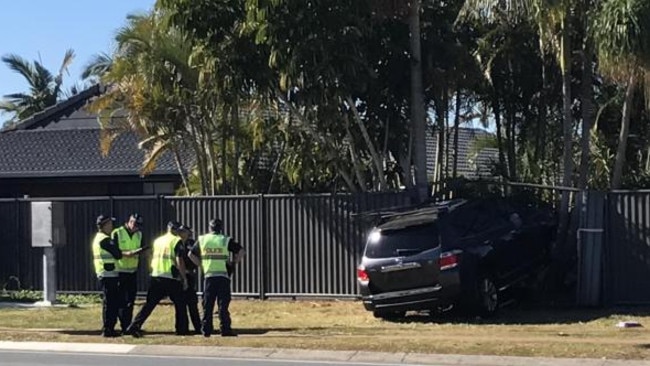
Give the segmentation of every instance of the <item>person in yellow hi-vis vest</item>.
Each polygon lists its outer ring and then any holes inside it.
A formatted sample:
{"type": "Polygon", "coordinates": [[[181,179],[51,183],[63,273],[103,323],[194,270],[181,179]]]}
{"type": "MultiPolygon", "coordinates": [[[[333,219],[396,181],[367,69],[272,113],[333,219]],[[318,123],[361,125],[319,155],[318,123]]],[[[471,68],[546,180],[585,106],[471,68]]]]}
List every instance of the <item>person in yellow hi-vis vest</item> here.
{"type": "MultiPolygon", "coordinates": [[[[117,259],[117,270],[119,277],[119,290],[121,302],[118,312],[118,317],[123,333],[131,323],[133,315],[133,309],[137,293],[137,273],[139,262],[139,256],[117,259]]],[[[117,243],[120,250],[125,251],[125,250],[148,249],[142,247],[142,234],[140,229],[143,224],[143,217],[137,213],[133,213],[123,225],[113,230],[112,234],[113,242],[117,243]]]]}
{"type": "Polygon", "coordinates": [[[125,257],[132,257],[138,255],[141,249],[121,251],[119,247],[113,242],[109,236],[113,229],[113,223],[115,219],[106,215],[99,215],[96,220],[96,224],[98,231],[92,243],[93,262],[96,275],[102,288],[103,298],[102,321],[103,321],[102,334],[105,337],[116,337],[120,335],[114,328],[116,324],[118,315],[118,311],[121,301],[118,288],[119,278],[116,269],[116,261],[125,257]]]}
{"type": "Polygon", "coordinates": [[[229,306],[231,299],[231,282],[229,273],[234,270],[234,265],[240,262],[245,252],[240,244],[223,233],[223,222],[219,219],[214,219],[209,222],[210,232],[199,237],[198,241],[193,247],[189,255],[190,260],[202,268],[204,276],[203,309],[202,330],[204,337],[209,337],[213,332],[213,314],[215,302],[218,301],[221,336],[237,336],[231,326],[231,320],[229,310],[229,306]],[[233,252],[232,258],[228,253],[233,252]]]}
{"type": "Polygon", "coordinates": [[[162,299],[168,297],[173,301],[175,308],[175,330],[177,335],[189,335],[187,314],[185,307],[183,292],[188,286],[183,258],[184,250],[183,242],[179,236],[180,224],[173,221],[168,223],[168,229],[167,233],[157,238],[152,244],[151,277],[146,302],[127,329],[126,333],[136,337],[142,337],[141,327],[162,299]]]}

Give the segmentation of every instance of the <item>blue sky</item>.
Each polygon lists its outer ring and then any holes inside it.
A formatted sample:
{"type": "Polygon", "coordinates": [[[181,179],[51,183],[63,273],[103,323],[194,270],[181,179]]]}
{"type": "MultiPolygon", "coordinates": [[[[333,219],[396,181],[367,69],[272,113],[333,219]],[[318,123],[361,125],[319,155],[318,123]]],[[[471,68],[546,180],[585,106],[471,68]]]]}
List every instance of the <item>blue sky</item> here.
{"type": "MultiPolygon", "coordinates": [[[[46,68],[56,73],[66,50],[71,48],[75,51],[76,57],[69,70],[70,76],[66,75],[64,85],[68,87],[79,81],[81,71],[95,53],[110,52],[113,44],[112,40],[116,30],[123,25],[126,15],[130,13],[146,11],[154,5],[155,0],[118,0],[108,1],[86,0],[29,0],[15,1],[4,1],[0,13],[0,55],[15,53],[31,61],[40,59],[46,68]]],[[[27,85],[20,76],[9,70],[4,64],[0,64],[0,97],[10,93],[26,91],[27,85]]]]}

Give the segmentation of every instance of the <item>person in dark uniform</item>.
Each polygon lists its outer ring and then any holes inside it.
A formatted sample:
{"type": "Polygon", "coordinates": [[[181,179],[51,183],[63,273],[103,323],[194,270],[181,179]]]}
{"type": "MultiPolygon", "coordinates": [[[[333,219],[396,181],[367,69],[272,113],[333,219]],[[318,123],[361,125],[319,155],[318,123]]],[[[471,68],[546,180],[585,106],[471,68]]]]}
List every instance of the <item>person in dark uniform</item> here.
{"type": "MultiPolygon", "coordinates": [[[[118,316],[122,331],[125,331],[132,321],[133,313],[133,309],[137,292],[137,273],[139,262],[139,256],[119,259],[116,263],[119,276],[119,291],[122,302],[118,311],[118,316]]],[[[112,236],[113,242],[117,244],[120,250],[134,250],[142,248],[142,234],[140,229],[143,224],[143,218],[137,213],[133,213],[123,225],[113,230],[112,236]]]]}
{"type": "Polygon", "coordinates": [[[241,261],[245,252],[240,244],[223,233],[223,222],[219,219],[212,219],[209,224],[210,232],[199,237],[198,241],[191,250],[189,257],[196,265],[201,267],[204,277],[202,333],[206,337],[210,337],[214,330],[213,319],[214,304],[218,301],[221,336],[237,336],[231,326],[231,320],[229,310],[229,306],[231,299],[231,282],[228,268],[229,264],[233,266],[241,261]],[[233,253],[232,258],[228,253],[233,253]]]}
{"type": "Polygon", "coordinates": [[[117,322],[118,315],[118,311],[121,301],[119,290],[119,276],[116,270],[116,261],[126,257],[132,257],[138,255],[141,249],[123,251],[113,242],[109,236],[113,229],[113,223],[115,219],[106,215],[99,215],[96,220],[96,224],[98,231],[92,243],[93,262],[96,274],[102,288],[103,294],[103,300],[102,319],[103,323],[102,332],[102,336],[107,337],[116,337],[120,335],[114,328],[117,322]]]}
{"type": "Polygon", "coordinates": [[[189,335],[187,314],[183,296],[183,292],[187,287],[186,271],[183,259],[184,255],[183,243],[179,235],[180,224],[176,222],[168,222],[168,232],[155,240],[152,247],[151,276],[146,302],[127,329],[126,333],[136,337],[142,337],[142,326],[158,304],[163,298],[168,297],[173,301],[175,308],[175,330],[177,335],[189,335]]]}
{"type": "Polygon", "coordinates": [[[185,253],[184,260],[188,284],[187,288],[184,292],[185,303],[189,314],[189,318],[194,328],[195,334],[201,334],[201,319],[199,314],[198,305],[197,286],[198,282],[198,267],[189,259],[188,255],[196,241],[191,238],[192,234],[192,229],[187,225],[181,225],[179,234],[184,244],[185,253]]]}

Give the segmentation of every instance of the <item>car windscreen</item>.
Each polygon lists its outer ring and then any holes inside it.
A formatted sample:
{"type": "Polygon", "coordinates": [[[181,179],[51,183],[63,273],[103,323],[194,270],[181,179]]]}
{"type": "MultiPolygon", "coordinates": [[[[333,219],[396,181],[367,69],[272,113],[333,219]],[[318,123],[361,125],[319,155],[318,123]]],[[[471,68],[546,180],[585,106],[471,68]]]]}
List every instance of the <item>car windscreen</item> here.
{"type": "Polygon", "coordinates": [[[423,225],[404,227],[404,228],[382,231],[379,235],[375,232],[371,233],[366,245],[365,256],[369,258],[384,258],[410,256],[432,249],[438,246],[439,242],[438,228],[436,223],[429,223],[423,225]]]}

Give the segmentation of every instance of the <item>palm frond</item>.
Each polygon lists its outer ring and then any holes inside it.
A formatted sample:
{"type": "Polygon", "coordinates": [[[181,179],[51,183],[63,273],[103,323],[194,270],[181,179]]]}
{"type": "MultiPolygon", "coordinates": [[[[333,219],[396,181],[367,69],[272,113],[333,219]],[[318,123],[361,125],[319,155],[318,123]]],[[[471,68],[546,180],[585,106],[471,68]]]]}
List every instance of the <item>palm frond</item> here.
{"type": "Polygon", "coordinates": [[[37,73],[33,65],[28,61],[20,56],[13,54],[12,54],[2,57],[2,61],[13,71],[18,73],[26,79],[30,85],[33,85],[36,78],[37,73]]]}
{"type": "Polygon", "coordinates": [[[113,63],[113,58],[106,53],[101,53],[93,56],[91,60],[86,64],[82,73],[81,78],[85,80],[92,77],[100,77],[110,70],[113,63]]]}
{"type": "Polygon", "coordinates": [[[600,10],[597,14],[591,31],[596,42],[600,68],[613,79],[619,81],[625,80],[632,72],[638,72],[640,68],[650,70],[650,3],[646,0],[605,0],[600,10]]]}
{"type": "Polygon", "coordinates": [[[141,171],[141,175],[145,176],[151,173],[155,170],[157,163],[159,159],[167,150],[170,145],[170,140],[157,140],[153,147],[145,152],[145,157],[141,171]]]}

